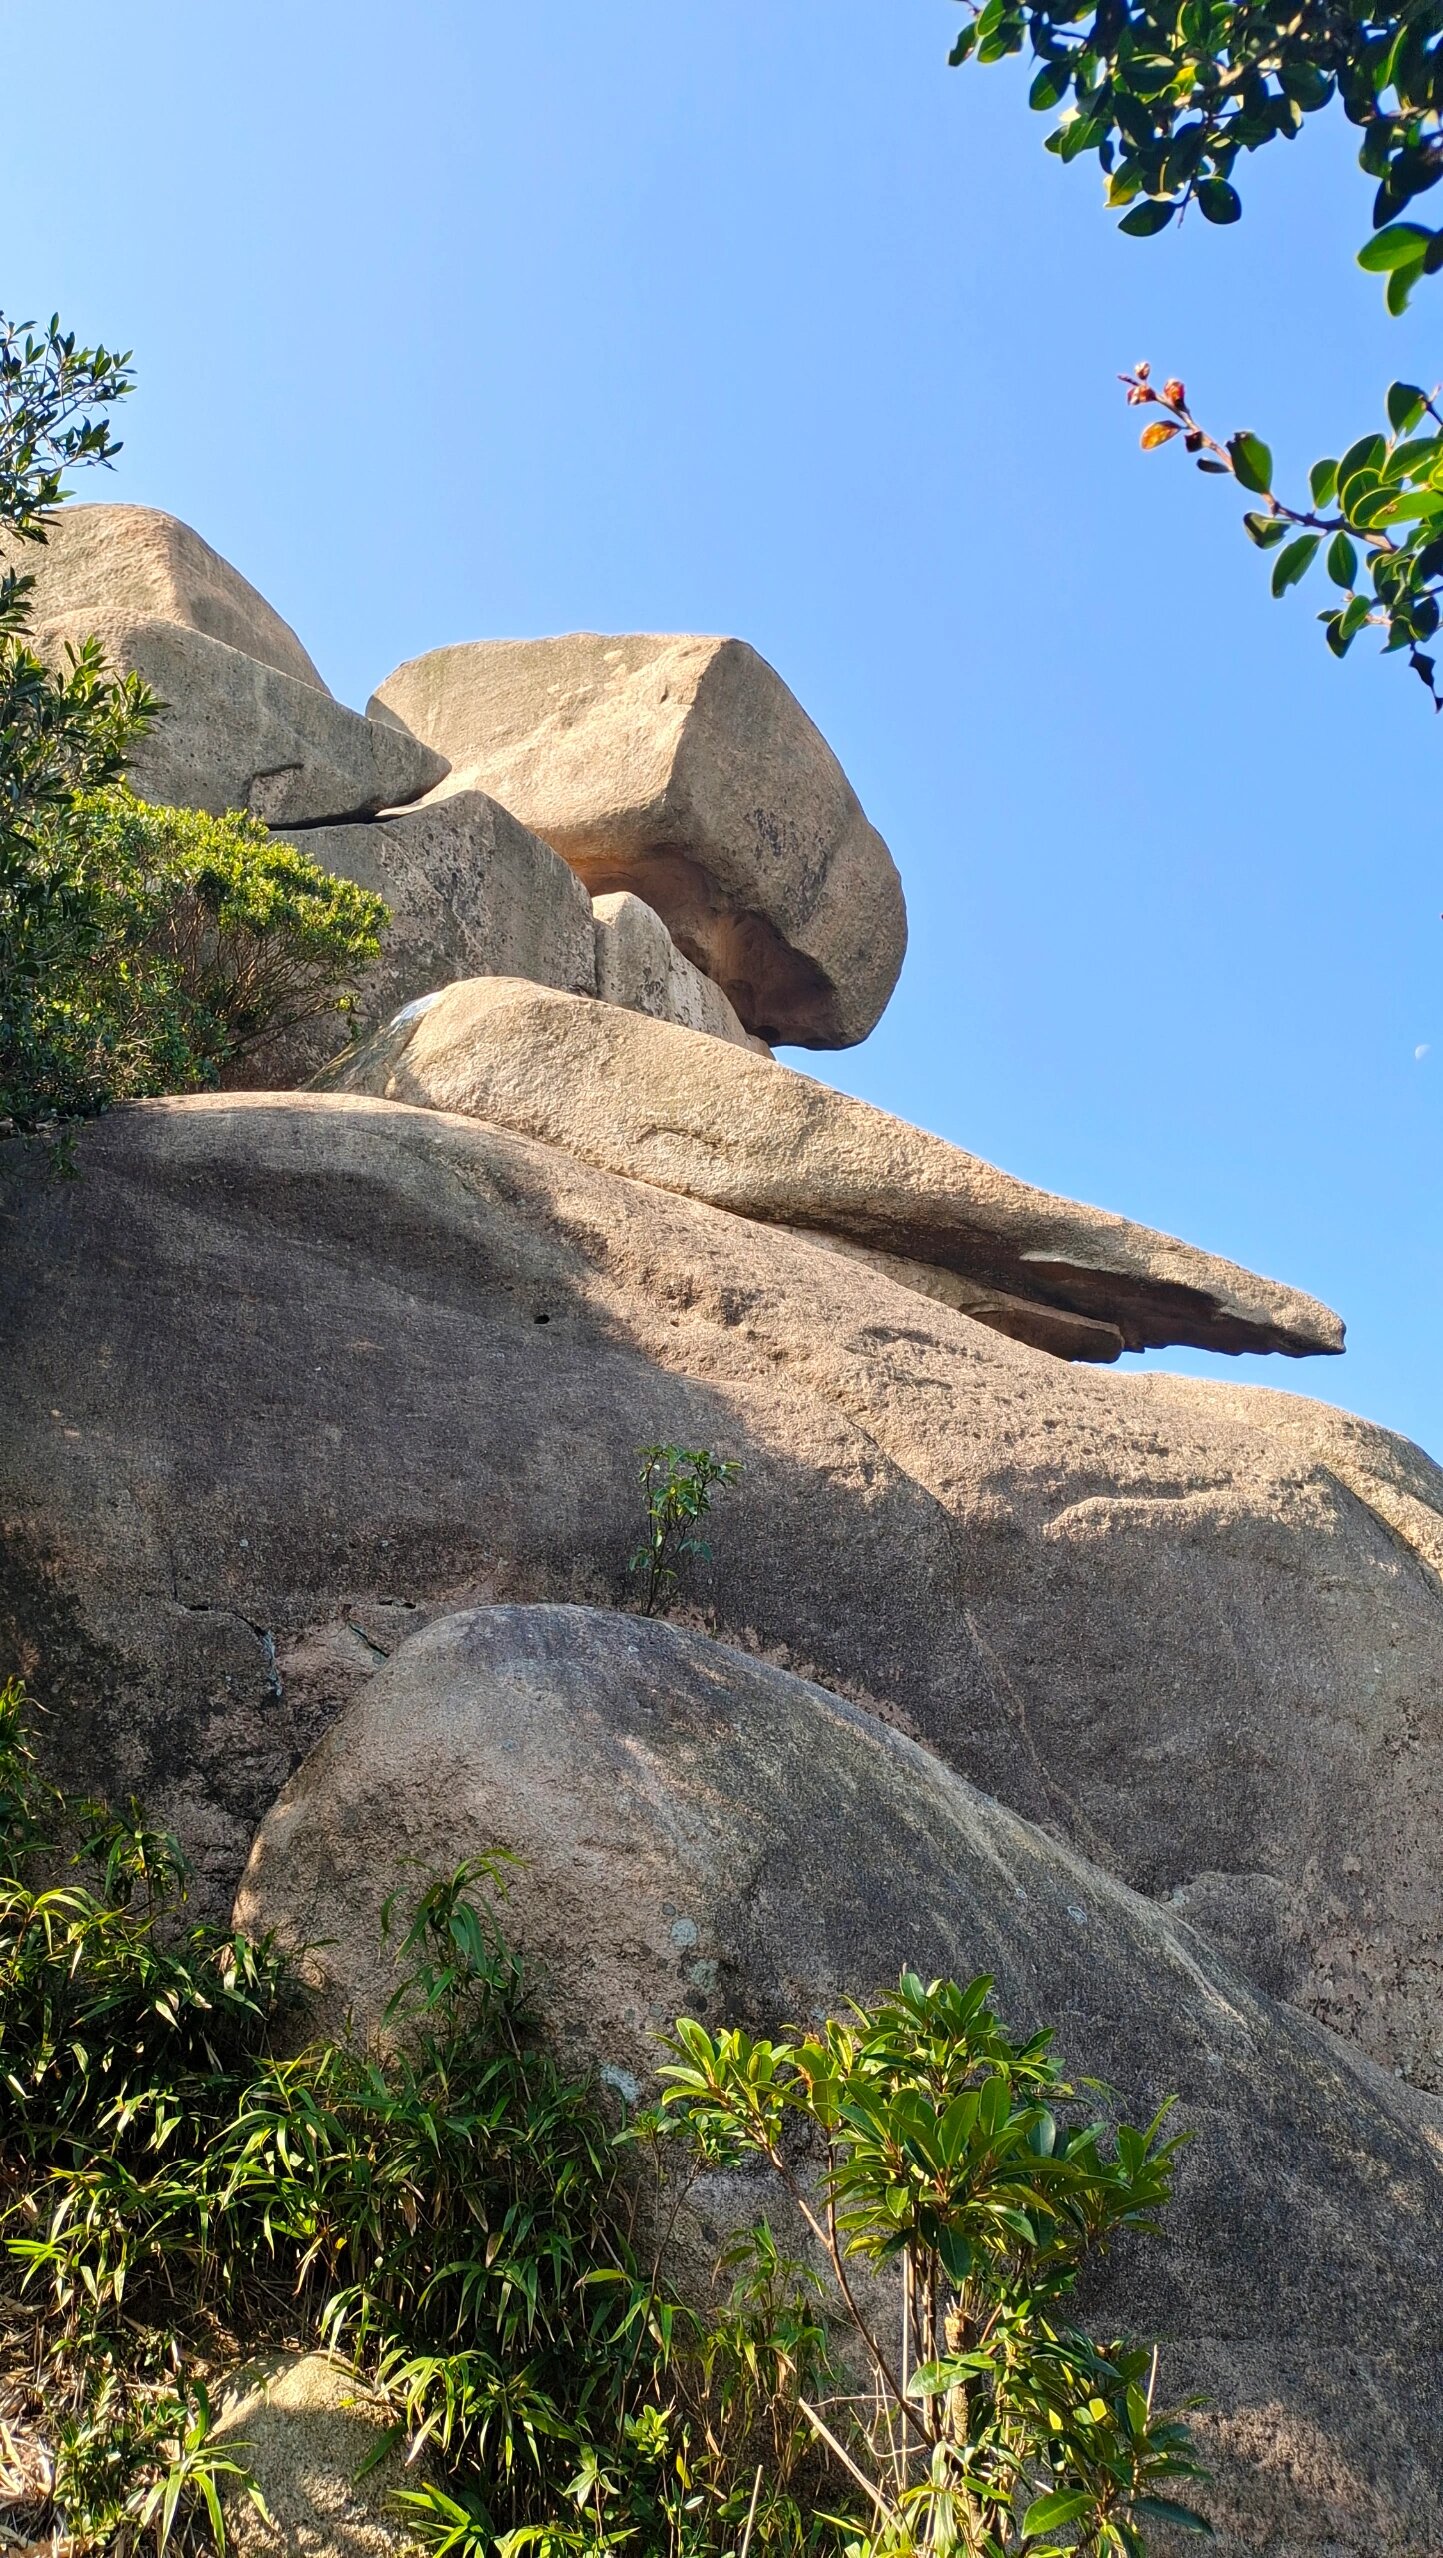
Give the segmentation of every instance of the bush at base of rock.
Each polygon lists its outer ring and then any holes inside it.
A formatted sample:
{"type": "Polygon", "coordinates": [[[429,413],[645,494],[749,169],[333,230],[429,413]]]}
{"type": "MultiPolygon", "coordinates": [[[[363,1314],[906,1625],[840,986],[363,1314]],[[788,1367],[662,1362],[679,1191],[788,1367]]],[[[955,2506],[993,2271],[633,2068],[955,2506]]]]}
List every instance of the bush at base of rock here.
{"type": "MultiPolygon", "coordinates": [[[[0,2494],[29,2539],[51,2531],[76,2552],[130,2546],[152,2526],[160,2558],[174,2524],[224,2545],[227,2498],[246,2546],[386,2552],[386,2516],[314,2469],[407,2445],[406,2520],[434,2548],[481,2553],[506,2529],[539,2524],[557,2549],[665,2548],[695,2558],[747,2541],[782,2558],[856,2539],[866,2523],[850,2480],[866,2426],[832,2384],[814,2278],[782,2257],[764,2222],[724,2251],[732,2288],[710,2319],[667,2298],[665,2257],[631,2244],[630,2136],[615,2137],[587,2081],[567,2078],[539,2044],[522,1969],[495,1916],[504,1858],[473,1860],[421,1890],[407,1926],[390,1930],[397,1982],[379,2041],[285,2045],[298,1994],[284,1961],[242,1937],[178,1925],[183,1872],[172,1844],[129,1814],[69,1803],[36,1774],[22,1689],[0,1690],[0,2045],[12,2107],[0,2132],[0,2403],[10,2418],[0,2494]],[[344,2376],[327,2385],[315,2344],[354,2365],[352,2422],[344,2376]],[[215,2421],[213,2380],[230,2365],[229,2405],[215,2421]]],[[[1162,2415],[1135,2420],[1127,2357],[1056,2329],[1052,2304],[1104,2233],[1167,2198],[1168,2156],[1147,2137],[1080,2126],[1041,2143],[1039,2091],[1067,2098],[1040,2044],[1011,2045],[974,1986],[935,1985],[915,2050],[902,2049],[889,2009],[874,2019],[917,2106],[951,2139],[959,2097],[988,2133],[923,2208],[954,2263],[965,2232],[987,2230],[989,2288],[1007,2303],[1011,2430],[993,2520],[999,2552],[1030,2545],[1022,2507],[1039,2493],[1070,2496],[1069,2523],[1115,2514],[1119,2558],[1144,2546],[1129,2520],[1138,2493],[1186,2440],[1162,2415]],[[1081,2447],[1045,2415],[1046,2375],[1079,2359],[1110,2406],[1081,2447]],[[1003,2227],[1024,2156],[1032,2218],[1003,2227]],[[1106,2487],[1094,2455],[1110,2444],[1118,2476],[1106,2487]]]]}
{"type": "Polygon", "coordinates": [[[329,873],[249,817],[150,807],[118,788],[82,799],[40,834],[0,902],[0,1118],[23,1130],[51,1120],[91,1115],[114,1101],[196,1090],[262,1038],[344,1007],[357,978],[376,957],[387,911],[381,898],[329,873]]]}

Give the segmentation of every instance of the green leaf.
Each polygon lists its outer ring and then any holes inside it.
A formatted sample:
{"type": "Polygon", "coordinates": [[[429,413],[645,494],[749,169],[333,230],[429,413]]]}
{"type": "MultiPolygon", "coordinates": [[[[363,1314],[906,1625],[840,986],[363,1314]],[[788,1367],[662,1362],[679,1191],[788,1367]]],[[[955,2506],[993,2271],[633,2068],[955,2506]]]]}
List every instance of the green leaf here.
{"type": "Polygon", "coordinates": [[[1212,177],[1198,182],[1194,191],[1200,211],[1210,223],[1221,225],[1234,223],[1241,218],[1242,210],[1241,200],[1236,191],[1225,179],[1212,177]]]}
{"type": "Polygon", "coordinates": [[[1387,463],[1386,476],[1393,481],[1401,478],[1418,479],[1433,471],[1443,457],[1443,437],[1434,432],[1426,435],[1405,440],[1396,445],[1387,463]]]}
{"type": "Polygon", "coordinates": [[[1120,231],[1131,236],[1145,237],[1157,234],[1172,221],[1176,209],[1175,205],[1151,197],[1135,205],[1118,226],[1120,231]]]}
{"type": "Polygon", "coordinates": [[[940,2232],[937,2252],[948,2275],[954,2284],[960,2285],[966,2282],[973,2269],[974,2251],[961,2230],[944,2226],[940,2232]]]}
{"type": "Polygon", "coordinates": [[[1370,530],[1384,519],[1398,502],[1397,492],[1384,485],[1367,488],[1356,494],[1351,486],[1345,511],[1351,523],[1363,531],[1370,530]]]}
{"type": "Polygon", "coordinates": [[[907,2394],[920,2400],[945,2394],[957,2381],[957,2364],[949,2360],[938,2360],[921,2365],[911,2375],[907,2384],[907,2394]]]}
{"type": "Polygon", "coordinates": [[[1231,459],[1235,476],[1243,487],[1257,494],[1269,494],[1272,486],[1273,460],[1270,450],[1261,439],[1249,431],[1243,431],[1228,440],[1227,450],[1231,459]]]}
{"type": "Polygon", "coordinates": [[[1335,461],[1325,459],[1317,462],[1312,466],[1309,476],[1311,493],[1315,505],[1320,507],[1328,504],[1337,490],[1338,466],[1335,461]]]}
{"type": "Polygon", "coordinates": [[[1433,235],[1418,225],[1398,222],[1376,233],[1358,253],[1357,264],[1368,272],[1383,273],[1420,262],[1427,250],[1433,235]]]}
{"type": "Polygon", "coordinates": [[[1409,433],[1424,413],[1427,404],[1425,393],[1416,386],[1395,381],[1388,389],[1386,404],[1390,424],[1396,434],[1405,435],[1409,433]]]}
{"type": "Polygon", "coordinates": [[[1358,562],[1356,548],[1345,533],[1339,532],[1333,538],[1329,546],[1326,562],[1327,572],[1334,582],[1343,588],[1351,590],[1355,586],[1358,562]]]}
{"type": "Polygon", "coordinates": [[[1067,92],[1069,84],[1069,72],[1064,64],[1045,64],[1034,80],[1029,91],[1029,106],[1038,111],[1044,111],[1058,105],[1067,92]]]}
{"type": "Polygon", "coordinates": [[[1380,434],[1373,434],[1359,439],[1347,449],[1338,464],[1337,479],[1340,490],[1358,471],[1366,469],[1380,472],[1387,458],[1387,440],[1380,434]]]}
{"type": "Polygon", "coordinates": [[[1421,279],[1424,269],[1422,261],[1396,268],[1389,276],[1385,292],[1386,307],[1391,316],[1401,316],[1407,307],[1412,290],[1421,279]]]}
{"type": "Polygon", "coordinates": [[[1284,62],[1279,73],[1280,84],[1285,95],[1306,112],[1312,112],[1325,105],[1333,94],[1334,81],[1314,65],[1306,62],[1290,63],[1284,62]]]}
{"type": "Polygon", "coordinates": [[[1289,527],[1285,518],[1272,516],[1250,510],[1243,517],[1244,526],[1253,542],[1260,548],[1268,549],[1285,539],[1289,527]]]}
{"type": "Polygon", "coordinates": [[[1212,2525],[1202,2516],[1191,2509],[1168,2499],[1143,2496],[1134,2499],[1129,2509],[1130,2513],[1168,2524],[1174,2528],[1194,2532],[1209,2537],[1214,2537],[1212,2525]]]}
{"type": "Polygon", "coordinates": [[[1022,2528],[1024,2537],[1030,2537],[1064,2527],[1096,2509],[1096,2500],[1088,2491],[1062,2490],[1040,2496],[1029,2505],[1023,2518],[1022,2528]]]}
{"type": "Polygon", "coordinates": [[[1272,574],[1271,586],[1273,597],[1279,598],[1306,574],[1320,546],[1321,535],[1307,534],[1290,543],[1279,555],[1272,574]]]}

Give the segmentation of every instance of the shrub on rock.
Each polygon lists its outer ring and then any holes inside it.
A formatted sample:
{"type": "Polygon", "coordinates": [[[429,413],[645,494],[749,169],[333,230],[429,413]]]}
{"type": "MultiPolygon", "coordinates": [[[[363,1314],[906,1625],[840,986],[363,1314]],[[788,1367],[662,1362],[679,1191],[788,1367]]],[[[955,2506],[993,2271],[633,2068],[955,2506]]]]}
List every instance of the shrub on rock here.
{"type": "MultiPolygon", "coordinates": [[[[129,1815],[66,1801],[36,1771],[22,1689],[0,1689],[0,2081],[11,2101],[0,2115],[0,2404],[9,2409],[6,2464],[28,2483],[4,2498],[26,2534],[82,2552],[225,2540],[224,2498],[248,2551],[325,2547],[384,2558],[399,2538],[347,2473],[404,2446],[412,2484],[391,2500],[440,2558],[539,2547],[594,2558],[629,2547],[706,2558],[755,2544],[758,2558],[801,2558],[855,2542],[868,2523],[856,2493],[868,2424],[830,2372],[814,2277],[784,2257],[764,2222],[723,2251],[723,2297],[710,2309],[672,2295],[668,2244],[637,2248],[624,2160],[657,2119],[616,2136],[589,2075],[567,2076],[541,2043],[522,1966],[497,1923],[505,1859],[489,1852],[420,1887],[408,1925],[383,1922],[399,1972],[379,2039],[295,2042],[294,1981],[271,1946],[180,1921],[183,1872],[172,1844],[129,1815]],[[213,2421],[213,2384],[228,2371],[241,2399],[213,2421]],[[344,2377],[309,2348],[343,2355],[344,2377]]],[[[922,2198],[953,2275],[967,2230],[985,2222],[1030,2350],[1023,2394],[1077,2369],[1122,2410],[1119,2478],[1093,2477],[1101,2423],[1090,2419],[1080,2467],[1070,2431],[1032,2425],[1033,2455],[990,2462],[999,2550],[1035,2549],[1036,2495],[1069,2490],[1066,2545],[1139,2558],[1138,2489],[1191,2467],[1171,2420],[1131,2406],[1127,2355],[1068,2333],[1054,2352],[1050,2304],[1087,2245],[1167,2199],[1170,2157],[1149,2135],[1057,2124],[1068,2097],[1038,2040],[1014,2049],[974,1985],[933,1985],[914,2112],[945,2084],[951,2184],[922,2198]],[[965,2155],[952,2136],[959,2110],[986,2133],[965,2155]]],[[[886,2004],[860,2024],[911,2065],[886,2004]]],[[[689,2117],[702,2156],[711,2083],[689,2117]]],[[[688,2095],[672,2071],[672,2115],[688,2095]]]]}
{"type": "Polygon", "coordinates": [[[357,978],[376,957],[387,910],[381,898],[326,871],[249,817],[150,807],[122,788],[87,796],[37,837],[29,857],[34,897],[5,907],[0,923],[0,1117],[25,1130],[51,1119],[89,1115],[115,1101],[192,1090],[209,1084],[260,1040],[347,1006],[357,978]]]}

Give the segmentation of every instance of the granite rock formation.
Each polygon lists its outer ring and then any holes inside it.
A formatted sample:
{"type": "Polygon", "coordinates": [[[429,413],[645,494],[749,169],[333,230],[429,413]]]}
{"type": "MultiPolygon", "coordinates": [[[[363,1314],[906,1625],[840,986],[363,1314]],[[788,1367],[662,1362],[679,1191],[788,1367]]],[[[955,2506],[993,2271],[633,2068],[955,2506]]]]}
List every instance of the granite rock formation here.
{"type": "Polygon", "coordinates": [[[677,2014],[721,2015],[763,2031],[820,2018],[893,1983],[904,1964],[927,1978],[993,1975],[1003,2015],[1024,2031],[1052,2025],[1064,2058],[1107,2081],[1130,2120],[1145,2122],[1170,2093],[1194,2135],[1161,2243],[1114,2258],[1092,2309],[1159,2340],[1168,2395],[1206,2394],[1203,2439],[1220,2550],[1329,2558],[1340,2545],[1423,2549],[1443,2540],[1443,2103],[1429,2107],[1249,1983],[1186,1925],[991,1801],[875,1717],[789,1674],[678,1628],[586,1609],[503,1607],[444,1617],[402,1645],[308,1758],[260,1828],[237,1904],[241,1923],[308,1947],[332,2007],[378,2022],[395,1978],[381,1951],[381,1902],[415,1864],[436,1871],[501,1844],[520,1858],[508,1907],[563,2045],[626,2092],[655,2095],[659,2040],[677,2014]]]}
{"type": "Polygon", "coordinates": [[[1110,1329],[1084,1357],[1179,1344],[1226,1351],[1273,1351],[1295,1356],[1342,1351],[1342,1323],[1318,1302],[1125,1219],[1036,1190],[963,1151],[774,1061],[700,1041],[682,1029],[608,1006],[586,1004],[498,975],[449,986],[427,1010],[389,1028],[327,1076],[328,1086],[468,1114],[565,1149],[600,1167],[752,1218],[852,1243],[887,1259],[904,1285],[912,1264],[955,1275],[977,1292],[952,1301],[1004,1331],[1017,1329],[1019,1304],[1110,1329]]]}
{"type": "MultiPolygon", "coordinates": [[[[517,1916],[550,1977],[552,2029],[585,2058],[640,2081],[671,2002],[768,2018],[873,1986],[902,1961],[996,1973],[1015,2019],[1057,2024],[1068,2059],[1140,2102],[1176,2086],[1198,2133],[1167,2245],[1115,2263],[1110,2297],[1208,2394],[1223,2546],[1283,2558],[1437,2558],[1443,2055],[1443,1474],[1404,1440],[1298,1396],[1101,1369],[1125,1347],[1337,1352],[1342,1325],[1313,1299],[1118,1217],[1051,1196],[754,1052],[773,1036],[824,1047],[862,1037],[892,991],[906,930],[896,871],[831,754],[777,676],[738,642],[588,637],[440,650],[397,671],[364,717],[331,699],[299,641],[246,582],[174,519],[125,508],[75,510],[36,561],[41,645],[97,634],[171,704],[132,777],[151,798],[247,809],[391,903],[391,935],[359,1001],[366,1042],[294,1089],[127,1105],[81,1133],[73,1182],[19,1140],[0,1144],[0,1673],[19,1668],[48,1708],[46,1748],[69,1785],[143,1796],[195,1859],[197,1910],[245,1915],[333,1934],[331,1989],[368,2003],[376,1905],[403,1842],[442,1865],[501,1837],[528,1853],[517,1916]],[[629,1616],[639,1444],[660,1440],[740,1460],[676,1629],[629,1616]]],[[[307,2359],[253,2407],[286,2511],[275,2556],[389,2558],[388,2525],[349,2502],[343,2382],[307,2359]]],[[[317,1066],[303,1041],[252,1068],[279,1086],[317,1066]]]]}
{"type": "Polygon", "coordinates": [[[85,1135],[83,1178],[62,1184],[20,1147],[0,1149],[0,1333],[8,1347],[0,1430],[6,1653],[38,1678],[88,1779],[155,1797],[200,1859],[212,1905],[228,1900],[256,1824],[300,1755],[420,1612],[498,1597],[626,1605],[640,1441],[710,1448],[744,1465],[697,1593],[720,1633],[875,1705],[977,1784],[1130,1884],[1192,1915],[1248,1973],[1427,2087],[1443,2086],[1443,1923],[1435,1840],[1443,1789],[1443,1476],[1404,1441],[1294,1396],[1061,1364],[796,1235],[633,1181],[487,1123],[355,1096],[228,1095],[125,1107],[85,1135]]]}
{"type": "Polygon", "coordinates": [[[531,642],[480,642],[430,652],[387,677],[368,706],[446,755],[455,785],[487,789],[569,860],[595,895],[633,889],[664,918],[681,952],[725,991],[747,1030],[767,1041],[826,1047],[852,1045],[875,1025],[894,987],[905,948],[905,909],[896,868],[829,748],[779,677],[754,651],[733,639],[579,634],[531,642]]]}

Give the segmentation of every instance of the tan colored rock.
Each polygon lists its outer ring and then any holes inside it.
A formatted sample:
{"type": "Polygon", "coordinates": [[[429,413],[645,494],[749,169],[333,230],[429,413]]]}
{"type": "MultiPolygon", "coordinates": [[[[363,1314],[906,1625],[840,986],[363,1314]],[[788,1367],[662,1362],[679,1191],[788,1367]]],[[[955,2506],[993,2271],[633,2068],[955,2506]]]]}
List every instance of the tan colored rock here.
{"type": "Polygon", "coordinates": [[[1108,1364],[1118,1359],[1125,1345],[1116,1326],[977,1283],[945,1268],[873,1249],[840,1237],[796,1227],[788,1229],[817,1247],[855,1259],[895,1283],[964,1314],[1012,1338],[1065,1359],[1108,1364]]]}
{"type": "MultiPolygon", "coordinates": [[[[660,916],[631,892],[618,892],[592,900],[596,949],[596,992],[601,1001],[748,1047],[755,1045],[724,993],[687,960],[677,948],[660,916]]],[[[496,973],[528,977],[534,973],[520,968],[496,973]]]]}
{"type": "Polygon", "coordinates": [[[1113,1327],[1130,1350],[1181,1344],[1226,1351],[1341,1352],[1342,1323],[1317,1301],[1119,1216],[1043,1193],[942,1141],[774,1061],[694,1040],[671,1026],[494,978],[451,986],[440,1004],[348,1059],[336,1087],[476,1116],[575,1153],[586,1162],[755,1218],[839,1238],[956,1274],[989,1292],[998,1327],[1011,1297],[1113,1327]]]}
{"type": "Polygon", "coordinates": [[[725,992],[747,1029],[767,1042],[829,1047],[854,1044],[875,1025],[894,987],[906,945],[905,907],[896,868],[826,743],[773,669],[738,640],[650,635],[613,638],[584,633],[537,641],[474,643],[431,651],[388,676],[370,705],[449,757],[454,786],[487,789],[571,862],[594,895],[632,889],[662,916],[682,953],[725,992]]]}
{"type": "Polygon", "coordinates": [[[1223,2549],[1291,2558],[1434,2551],[1443,2543],[1443,2311],[1443,2107],[1427,2108],[1250,1984],[1190,1929],[976,1791],[903,1736],[816,1686],[694,1634],[637,1618],[569,1608],[491,1608],[443,1618],[402,1646],[305,1762],[261,1827],[237,1904],[241,1925],[311,1947],[332,2004],[377,2024],[396,1975],[381,1953],[382,1900],[499,1844],[518,1856],[505,1919],[563,2045],[629,2095],[654,2093],[658,2038],[683,2013],[770,2029],[840,2011],[915,1967],[924,1977],[994,1975],[1002,2012],[1017,2029],[1052,2027],[1070,2070],[1104,2079],[1134,2121],[1176,2093],[1180,2126],[1195,2133],[1160,2242],[1119,2251],[1089,2312],[1161,2342],[1164,2395],[1203,2390],[1213,2402],[1199,2429],[1219,2476],[1210,2504],[1223,2549]],[[1294,2467],[1300,2439],[1321,2455],[1294,2467]]]}
{"type": "MultiPolygon", "coordinates": [[[[293,831],[288,839],[320,865],[384,897],[391,913],[378,961],[358,987],[356,1023],[359,1033],[387,1024],[397,1011],[455,980],[493,972],[587,995],[595,991],[595,936],[590,902],[578,878],[556,854],[483,792],[464,792],[363,823],[293,831]]],[[[249,1089],[295,1085],[334,1056],[341,1042],[334,1016],[250,1053],[235,1074],[249,1089]]]]}
{"type": "Polygon", "coordinates": [[[113,668],[140,673],[167,708],[136,751],[127,775],[138,795],[154,803],[200,807],[216,813],[243,808],[279,829],[360,818],[418,798],[445,774],[444,759],[394,728],[362,717],[313,685],[183,624],[118,614],[85,613],[34,625],[33,642],[40,654],[58,661],[66,645],[97,635],[113,668]]]}
{"type": "Polygon", "coordinates": [[[36,579],[29,606],[36,626],[80,620],[138,622],[153,620],[183,625],[325,693],[329,690],[298,638],[258,591],[189,526],[162,510],[128,504],[65,505],[49,525],[45,544],[0,543],[0,557],[36,579]]]}
{"type": "Polygon", "coordinates": [[[660,1440],[741,1460],[688,1591],[725,1637],[880,1706],[973,1782],[1142,1892],[1196,1915],[1243,1970],[1426,2087],[1443,2087],[1443,1475],[1404,1440],[1296,1395],[1061,1364],[800,1238],[618,1176],[479,1122],[352,1096],[219,1096],[126,1106],[82,1133],[74,1182],[17,1142],[0,1148],[0,1657],[25,1673],[51,1710],[45,1731],[77,1783],[146,1797],[197,1858],[197,1907],[227,1907],[256,1825],[300,1758],[399,1639],[433,1613],[485,1599],[624,1601],[639,1519],[636,1448],[660,1440]]]}
{"type": "Polygon", "coordinates": [[[400,2558],[420,2545],[390,2501],[395,2489],[418,2483],[395,2449],[376,2461],[377,2448],[393,2420],[390,2410],[352,2372],[320,2352],[276,2357],[237,2379],[213,2431],[216,2443],[244,2467],[260,2489],[271,2519],[264,2518],[238,2481],[223,2481],[227,2546],[243,2558],[400,2558]]]}

